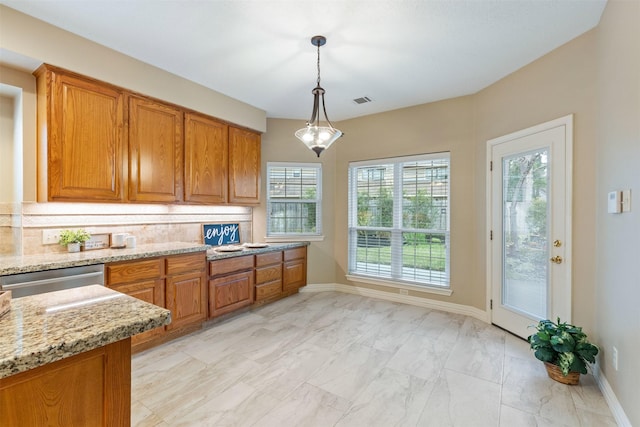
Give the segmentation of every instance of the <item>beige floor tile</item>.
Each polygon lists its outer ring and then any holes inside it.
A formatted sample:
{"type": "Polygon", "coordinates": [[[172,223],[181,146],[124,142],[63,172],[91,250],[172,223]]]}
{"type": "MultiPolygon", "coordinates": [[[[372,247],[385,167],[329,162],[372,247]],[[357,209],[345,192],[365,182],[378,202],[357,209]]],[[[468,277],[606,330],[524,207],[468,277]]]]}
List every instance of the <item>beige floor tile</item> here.
{"type": "Polygon", "coordinates": [[[354,426],[380,427],[397,426],[499,426],[503,427],[550,426],[588,427],[616,425],[612,415],[592,375],[582,376],[579,386],[566,386],[549,379],[542,364],[534,358],[528,344],[500,329],[470,317],[343,293],[324,292],[299,294],[219,322],[208,322],[204,329],[134,356],[132,360],[132,426],[156,426],[257,426],[261,427],[354,426]]]}

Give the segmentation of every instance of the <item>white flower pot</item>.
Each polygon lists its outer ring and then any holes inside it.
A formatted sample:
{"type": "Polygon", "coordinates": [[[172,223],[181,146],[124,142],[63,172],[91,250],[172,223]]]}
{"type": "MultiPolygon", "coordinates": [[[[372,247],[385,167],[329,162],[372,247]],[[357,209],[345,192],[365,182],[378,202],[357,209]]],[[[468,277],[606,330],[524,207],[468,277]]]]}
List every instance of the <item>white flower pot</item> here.
{"type": "Polygon", "coordinates": [[[68,243],[67,246],[68,252],[72,253],[75,252],[80,252],[80,243],[68,243]]]}

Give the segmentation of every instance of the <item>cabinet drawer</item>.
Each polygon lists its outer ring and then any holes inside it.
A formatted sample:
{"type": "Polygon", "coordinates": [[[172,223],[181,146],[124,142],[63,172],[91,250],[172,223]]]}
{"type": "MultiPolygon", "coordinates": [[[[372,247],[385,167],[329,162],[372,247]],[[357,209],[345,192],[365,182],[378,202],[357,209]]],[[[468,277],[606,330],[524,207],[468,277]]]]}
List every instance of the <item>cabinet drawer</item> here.
{"type": "Polygon", "coordinates": [[[306,255],[306,247],[300,247],[302,248],[297,248],[285,250],[284,253],[284,261],[289,261],[291,260],[304,258],[306,255]]]}
{"type": "Polygon", "coordinates": [[[280,294],[282,290],[282,285],[280,280],[256,286],[255,289],[256,290],[255,295],[255,300],[258,301],[272,297],[280,294]]]}
{"type": "Polygon", "coordinates": [[[253,256],[243,256],[239,257],[235,257],[221,260],[211,261],[209,263],[209,276],[217,276],[226,274],[237,271],[241,271],[253,268],[254,264],[253,256]]]}
{"type": "Polygon", "coordinates": [[[146,279],[153,279],[162,277],[163,273],[163,263],[161,258],[153,259],[108,265],[106,267],[106,281],[108,286],[138,281],[146,279]]]}
{"type": "Polygon", "coordinates": [[[282,254],[281,250],[276,252],[273,252],[255,255],[256,267],[266,266],[267,265],[279,263],[282,261],[282,254]]]}
{"type": "Polygon", "coordinates": [[[166,258],[166,275],[172,275],[178,273],[204,270],[206,260],[204,251],[190,255],[182,255],[166,258]]]}
{"type": "Polygon", "coordinates": [[[255,274],[256,280],[256,284],[261,284],[272,281],[277,280],[281,280],[282,276],[282,264],[256,269],[255,274]]]}

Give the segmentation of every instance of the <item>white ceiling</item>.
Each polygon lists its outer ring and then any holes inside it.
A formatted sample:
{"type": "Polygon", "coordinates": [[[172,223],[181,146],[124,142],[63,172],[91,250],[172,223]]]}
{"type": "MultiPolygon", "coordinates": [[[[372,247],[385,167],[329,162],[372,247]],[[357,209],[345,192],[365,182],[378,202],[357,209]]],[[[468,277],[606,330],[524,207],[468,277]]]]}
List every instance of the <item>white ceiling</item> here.
{"type": "MultiPolygon", "coordinates": [[[[330,120],[335,121],[475,93],[597,25],[607,0],[331,0],[326,1],[294,0],[0,0],[5,5],[264,110],[268,117],[308,119],[312,105],[311,91],[316,81],[316,48],[309,42],[312,35],[321,34],[327,37],[327,44],[321,48],[321,75],[330,120]],[[352,100],[365,95],[374,102],[358,105],[352,100]]],[[[4,61],[10,56],[3,52],[4,61]]]]}

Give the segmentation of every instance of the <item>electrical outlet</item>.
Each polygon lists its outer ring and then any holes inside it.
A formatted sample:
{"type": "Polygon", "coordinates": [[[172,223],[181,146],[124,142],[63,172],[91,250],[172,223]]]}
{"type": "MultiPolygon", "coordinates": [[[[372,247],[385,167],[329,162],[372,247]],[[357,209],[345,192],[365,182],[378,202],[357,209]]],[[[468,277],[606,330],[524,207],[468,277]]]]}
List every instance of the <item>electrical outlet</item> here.
{"type": "Polygon", "coordinates": [[[612,363],[613,367],[617,372],[618,368],[618,351],[616,347],[614,346],[612,349],[612,363]]]}
{"type": "Polygon", "coordinates": [[[408,290],[404,289],[399,289],[399,294],[404,295],[408,295],[408,290]]]}
{"type": "Polygon", "coordinates": [[[63,231],[60,229],[46,229],[42,230],[42,244],[44,245],[53,244],[57,244],[59,240],[61,231],[63,231]]]}

